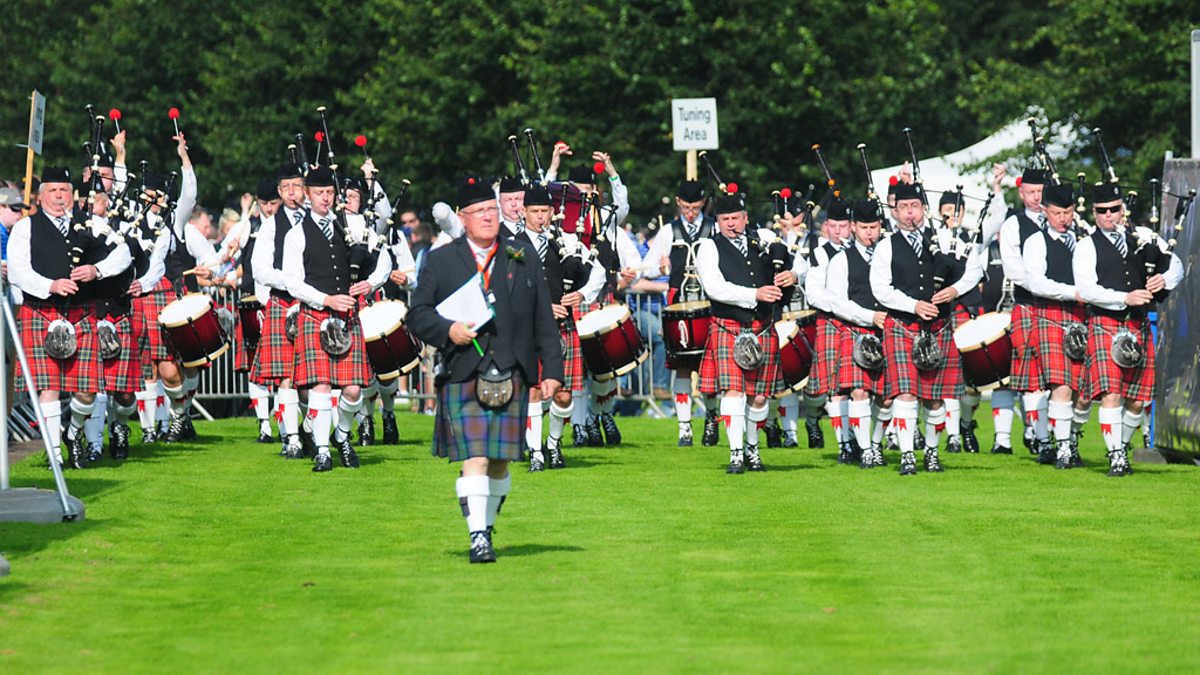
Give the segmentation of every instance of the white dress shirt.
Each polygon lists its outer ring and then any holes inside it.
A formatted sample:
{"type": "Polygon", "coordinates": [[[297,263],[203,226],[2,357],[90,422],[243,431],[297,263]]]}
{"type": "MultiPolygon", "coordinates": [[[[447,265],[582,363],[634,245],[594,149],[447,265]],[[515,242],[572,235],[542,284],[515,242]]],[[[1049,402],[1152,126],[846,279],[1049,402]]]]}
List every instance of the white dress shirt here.
{"type": "MultiPolygon", "coordinates": [[[[287,284],[283,274],[283,270],[274,267],[275,244],[276,235],[275,218],[271,218],[261,224],[252,256],[252,267],[255,278],[255,284],[283,292],[287,292],[287,284]]],[[[303,222],[303,215],[306,211],[302,208],[294,210],[282,205],[280,209],[295,229],[296,215],[301,213],[300,222],[303,222]]]]}
{"type": "MultiPolygon", "coordinates": [[[[847,253],[844,249],[831,258],[825,268],[825,288],[835,315],[844,320],[859,326],[870,327],[874,325],[875,310],[864,307],[851,300],[849,296],[849,273],[847,253]]],[[[871,260],[871,268],[875,265],[866,247],[856,241],[853,245],[864,259],[871,260]]]]}
{"type": "Polygon", "coordinates": [[[804,287],[805,298],[810,307],[828,312],[833,312],[831,300],[826,289],[826,267],[831,257],[825,249],[825,244],[831,242],[821,236],[817,241],[817,246],[812,252],[814,263],[807,270],[804,287]]]}
{"type": "MultiPolygon", "coordinates": [[[[737,285],[726,280],[720,269],[718,251],[715,239],[702,239],[697,246],[697,269],[700,281],[707,297],[712,300],[748,309],[754,309],[758,306],[757,288],[737,285]]],[[[739,238],[746,240],[744,233],[739,238]]],[[[722,233],[716,237],[724,237],[722,233]]]]}
{"type": "MultiPolygon", "coordinates": [[[[999,235],[1001,259],[1005,278],[1014,285],[1027,288],[1026,283],[1027,274],[1021,252],[1020,226],[1017,216],[1013,215],[1007,218],[1001,226],[999,235]]],[[[1035,223],[1041,225],[1044,218],[1043,214],[1025,209],[1024,213],[1035,223]]]]}
{"type": "MultiPolygon", "coordinates": [[[[15,223],[10,233],[7,250],[9,282],[24,294],[43,300],[49,299],[51,294],[50,287],[56,279],[49,279],[33,270],[31,254],[31,222],[28,216],[15,223]]],[[[128,268],[131,262],[128,246],[122,245],[111,250],[104,259],[94,265],[102,277],[108,277],[118,274],[128,268]]]]}
{"type": "MultiPolygon", "coordinates": [[[[1034,235],[1027,240],[1022,254],[1023,262],[1027,275],[1027,288],[1034,296],[1056,301],[1075,301],[1076,287],[1072,284],[1063,284],[1047,277],[1047,244],[1044,236],[1034,235]]],[[[1044,233],[1053,240],[1060,241],[1066,236],[1074,236],[1071,232],[1061,233],[1048,226],[1044,233]]],[[[1075,242],[1077,252],[1081,242],[1075,242]]]]}
{"type": "MultiPolygon", "coordinates": [[[[316,309],[324,308],[327,295],[307,283],[304,265],[304,253],[306,246],[305,229],[301,226],[291,228],[285,237],[282,273],[286,283],[286,291],[298,300],[303,302],[316,309]]],[[[392,269],[392,258],[385,250],[380,253],[378,264],[367,280],[371,285],[372,289],[376,290],[386,282],[392,269]]],[[[314,213],[314,219],[320,218],[314,213]]],[[[335,229],[334,236],[339,236],[335,229]]]]}
{"type": "MultiPolygon", "coordinates": [[[[1073,263],[1073,273],[1076,288],[1085,302],[1108,310],[1119,311],[1127,309],[1125,301],[1127,292],[1107,288],[1100,285],[1098,281],[1095,244],[1090,236],[1077,243],[1073,263]]],[[[1163,275],[1167,290],[1174,290],[1182,280],[1184,271],[1179,257],[1172,252],[1168,269],[1163,275]]],[[[1119,227],[1105,235],[1111,238],[1113,233],[1124,236],[1124,230],[1119,227]]],[[[1147,236],[1149,232],[1148,228],[1138,227],[1137,234],[1141,236],[1147,236]]],[[[1166,243],[1159,237],[1156,242],[1162,251],[1166,252],[1166,243]]]]}

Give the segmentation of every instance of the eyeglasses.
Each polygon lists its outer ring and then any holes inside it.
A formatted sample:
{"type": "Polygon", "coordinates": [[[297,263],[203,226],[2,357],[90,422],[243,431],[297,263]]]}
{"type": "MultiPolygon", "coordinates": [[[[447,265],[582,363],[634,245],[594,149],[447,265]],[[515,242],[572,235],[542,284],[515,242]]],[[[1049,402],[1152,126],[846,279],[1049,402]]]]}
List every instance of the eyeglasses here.
{"type": "Polygon", "coordinates": [[[495,206],[485,207],[468,211],[466,210],[459,212],[463,215],[468,215],[474,217],[482,216],[489,213],[496,214],[499,212],[499,207],[495,206]]]}
{"type": "Polygon", "coordinates": [[[24,207],[19,205],[9,205],[8,208],[14,212],[21,213],[24,211],[24,207]]]}
{"type": "Polygon", "coordinates": [[[1120,204],[1110,206],[1093,206],[1094,211],[1098,214],[1115,213],[1119,211],[1123,206],[1120,204]]]}

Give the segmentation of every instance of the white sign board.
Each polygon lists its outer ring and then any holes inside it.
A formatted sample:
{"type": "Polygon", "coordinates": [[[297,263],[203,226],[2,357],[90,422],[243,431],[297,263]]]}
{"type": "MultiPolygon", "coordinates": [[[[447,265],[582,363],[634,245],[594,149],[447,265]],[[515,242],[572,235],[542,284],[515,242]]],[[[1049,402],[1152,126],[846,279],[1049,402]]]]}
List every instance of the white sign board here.
{"type": "Polygon", "coordinates": [[[28,142],[28,147],[32,149],[35,154],[41,155],[42,151],[45,108],[45,97],[34,89],[32,96],[32,101],[28,142]]]}
{"type": "Polygon", "coordinates": [[[719,148],[716,98],[697,98],[695,99],[671,99],[671,110],[675,151],[700,150],[715,150],[719,148]]]}

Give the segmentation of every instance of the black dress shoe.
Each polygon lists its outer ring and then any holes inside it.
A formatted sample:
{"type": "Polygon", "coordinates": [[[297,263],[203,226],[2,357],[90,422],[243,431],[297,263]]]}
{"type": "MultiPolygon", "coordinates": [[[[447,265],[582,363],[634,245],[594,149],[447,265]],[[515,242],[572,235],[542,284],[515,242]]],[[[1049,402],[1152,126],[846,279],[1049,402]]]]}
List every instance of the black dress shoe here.
{"type": "Polygon", "coordinates": [[[544,454],[539,450],[531,451],[529,466],[528,472],[541,472],[545,470],[544,454]]]}
{"type": "Polygon", "coordinates": [[[302,444],[298,438],[292,437],[285,446],[285,449],[283,455],[286,459],[295,460],[303,459],[306,457],[302,444]]]}
{"type": "Polygon", "coordinates": [[[496,555],[486,531],[479,531],[470,533],[470,539],[471,543],[469,551],[469,559],[472,564],[483,563],[492,563],[496,562],[496,555]]]}
{"type": "Polygon", "coordinates": [[[127,458],[129,454],[129,443],[130,429],[126,423],[117,422],[110,425],[110,443],[109,448],[111,457],[115,460],[123,460],[127,458]]]}
{"type": "Polygon", "coordinates": [[[363,418],[358,427],[358,445],[365,447],[374,445],[375,441],[375,436],[374,421],[372,416],[368,416],[363,418]]]}
{"type": "Polygon", "coordinates": [[[935,446],[934,448],[927,448],[924,453],[924,467],[927,472],[943,472],[943,468],[940,462],[938,450],[935,446]]]}
{"type": "Polygon", "coordinates": [[[72,438],[68,433],[67,443],[69,454],[69,458],[66,466],[71,468],[80,469],[86,468],[88,461],[87,453],[84,442],[83,432],[81,428],[72,438]]]}
{"type": "Polygon", "coordinates": [[[548,456],[548,468],[553,470],[556,469],[562,469],[566,467],[565,459],[561,450],[561,439],[554,439],[548,438],[546,444],[546,448],[548,456]]]}
{"type": "Polygon", "coordinates": [[[978,438],[976,434],[977,422],[973,420],[960,424],[960,431],[963,442],[963,450],[968,453],[980,453],[980,448],[978,438]]]}
{"type": "Polygon", "coordinates": [[[1026,426],[1025,430],[1022,437],[1024,445],[1031,454],[1038,454],[1034,435],[1035,431],[1032,426],[1026,426]]]}
{"type": "Polygon", "coordinates": [[[808,445],[809,449],[813,449],[824,448],[825,442],[822,428],[819,419],[814,419],[808,418],[805,423],[808,439],[808,445]]]}
{"type": "Polygon", "coordinates": [[[745,464],[746,470],[756,472],[763,472],[766,470],[759,453],[757,446],[752,445],[746,447],[745,454],[745,464]]]}
{"type": "Polygon", "coordinates": [[[991,454],[998,454],[1009,455],[1013,454],[1012,448],[1006,445],[1004,445],[998,442],[994,442],[994,444],[991,450],[991,454]]]}
{"type": "Polygon", "coordinates": [[[796,437],[794,433],[790,432],[784,435],[781,445],[784,448],[795,448],[799,445],[796,437]]]}
{"type": "Polygon", "coordinates": [[[604,447],[605,443],[601,430],[598,416],[589,416],[585,425],[588,441],[588,447],[604,447]]]}
{"type": "Polygon", "coordinates": [[[844,442],[839,445],[839,451],[836,460],[837,464],[853,464],[853,454],[848,442],[844,442]]]}
{"type": "Polygon", "coordinates": [[[327,454],[318,454],[314,461],[314,465],[312,469],[313,472],[327,472],[332,470],[333,467],[331,455],[327,454]]]}
{"type": "Polygon", "coordinates": [[[198,435],[191,420],[190,416],[185,414],[183,419],[184,423],[182,435],[182,440],[194,440],[198,438],[198,435]]]}
{"type": "Polygon", "coordinates": [[[303,453],[303,457],[315,457],[317,453],[317,447],[311,430],[305,429],[302,424],[299,436],[303,453]]]}
{"type": "Polygon", "coordinates": [[[901,453],[900,475],[916,475],[917,471],[914,452],[909,451],[901,453]]]}
{"type": "Polygon", "coordinates": [[[145,445],[156,443],[159,438],[155,426],[142,429],[142,444],[145,445]]]}
{"type": "Polygon", "coordinates": [[[339,452],[341,465],[346,468],[359,468],[360,463],[348,433],[342,439],[337,439],[335,433],[335,439],[339,452]]]}
{"type": "Polygon", "coordinates": [[[185,426],[186,416],[172,413],[166,433],[163,437],[163,441],[168,444],[177,443],[184,440],[186,431],[185,426]]]}
{"type": "Polygon", "coordinates": [[[610,446],[620,445],[622,438],[621,434],[611,413],[605,412],[600,415],[600,422],[605,438],[604,444],[610,446]]]}
{"type": "Polygon", "coordinates": [[[680,423],[677,447],[693,447],[693,437],[690,425],[686,423],[680,423]]]}
{"type": "Polygon", "coordinates": [[[743,474],[745,470],[744,462],[740,453],[735,456],[731,455],[730,461],[726,469],[726,474],[743,474]]]}
{"type": "Polygon", "coordinates": [[[274,442],[273,435],[271,429],[270,422],[266,420],[260,420],[259,432],[257,442],[261,444],[269,444],[274,442]]]}
{"type": "Polygon", "coordinates": [[[589,443],[589,439],[586,427],[584,424],[572,424],[573,447],[586,447],[589,443]]]}
{"type": "Polygon", "coordinates": [[[382,443],[386,445],[395,445],[399,443],[399,439],[398,428],[394,411],[384,410],[381,417],[382,425],[382,443]]]}
{"type": "Polygon", "coordinates": [[[719,420],[717,411],[714,409],[706,412],[703,432],[701,442],[702,446],[709,447],[717,445],[719,438],[719,420]]]}
{"type": "Polygon", "coordinates": [[[961,438],[958,436],[948,436],[946,444],[946,452],[956,454],[962,452],[963,448],[961,438]]]}
{"type": "Polygon", "coordinates": [[[103,448],[102,444],[98,443],[93,444],[89,442],[87,457],[89,464],[101,461],[103,458],[103,448]]]}
{"type": "Polygon", "coordinates": [[[1037,450],[1037,464],[1050,465],[1055,464],[1057,457],[1057,453],[1053,442],[1048,439],[1043,440],[1038,439],[1035,443],[1037,450]]]}
{"type": "Polygon", "coordinates": [[[782,430],[776,421],[773,420],[764,425],[763,430],[765,435],[768,448],[780,448],[782,441],[782,430]]]}

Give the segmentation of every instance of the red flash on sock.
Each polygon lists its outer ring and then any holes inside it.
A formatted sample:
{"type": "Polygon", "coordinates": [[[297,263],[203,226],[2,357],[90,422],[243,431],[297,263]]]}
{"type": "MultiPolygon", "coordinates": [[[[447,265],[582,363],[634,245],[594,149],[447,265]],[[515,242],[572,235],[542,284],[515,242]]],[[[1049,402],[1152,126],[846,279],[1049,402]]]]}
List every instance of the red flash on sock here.
{"type": "Polygon", "coordinates": [[[685,404],[688,402],[689,394],[677,393],[675,396],[675,400],[676,404],[685,404]]]}
{"type": "Polygon", "coordinates": [[[835,429],[840,429],[842,426],[842,419],[840,415],[831,417],[831,426],[835,429]]]}
{"type": "Polygon", "coordinates": [[[992,410],[992,414],[994,418],[998,417],[1001,411],[1001,410],[997,408],[993,408],[992,410]]]}
{"type": "Polygon", "coordinates": [[[315,418],[318,414],[317,410],[313,409],[310,408],[308,415],[309,419],[315,419],[315,418]]]}
{"type": "Polygon", "coordinates": [[[159,406],[163,406],[165,403],[165,397],[163,396],[158,396],[156,399],[156,404],[159,406]]]}
{"type": "Polygon", "coordinates": [[[935,425],[935,431],[940,434],[944,431],[946,427],[946,423],[943,423],[935,425]]]}
{"type": "Polygon", "coordinates": [[[1109,424],[1101,423],[1100,428],[1102,435],[1113,435],[1113,425],[1109,424]]]}
{"type": "Polygon", "coordinates": [[[731,424],[731,416],[727,415],[723,415],[719,418],[723,424],[727,427],[731,424]]]}
{"type": "Polygon", "coordinates": [[[1027,416],[1031,424],[1032,423],[1036,423],[1038,420],[1038,410],[1028,411],[1027,416]]]}
{"type": "Polygon", "coordinates": [[[855,417],[850,417],[849,423],[851,428],[861,428],[861,418],[855,417]]]}
{"type": "Polygon", "coordinates": [[[137,403],[137,409],[140,411],[145,411],[145,401],[143,400],[138,400],[137,403]]]}
{"type": "Polygon", "coordinates": [[[284,405],[278,405],[274,415],[277,423],[282,422],[284,413],[284,405]]]}
{"type": "Polygon", "coordinates": [[[907,430],[907,423],[906,419],[902,418],[896,418],[892,421],[897,430],[907,430]]]}

